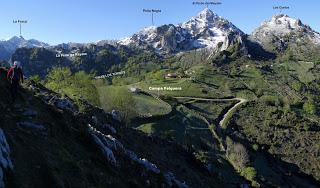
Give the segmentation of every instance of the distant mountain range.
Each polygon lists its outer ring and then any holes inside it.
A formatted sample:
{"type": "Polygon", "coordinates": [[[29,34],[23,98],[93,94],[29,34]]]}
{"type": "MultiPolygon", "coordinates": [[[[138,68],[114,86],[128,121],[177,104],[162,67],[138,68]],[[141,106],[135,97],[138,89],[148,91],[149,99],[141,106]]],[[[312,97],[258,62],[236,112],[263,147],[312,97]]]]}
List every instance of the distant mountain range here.
{"type": "Polygon", "coordinates": [[[116,41],[108,40],[102,40],[96,43],[87,43],[89,44],[81,43],[74,43],[72,42],[59,44],[57,45],[50,45],[44,42],[39,41],[34,39],[27,40],[25,39],[21,36],[19,37],[15,36],[7,40],[0,40],[0,60],[6,60],[10,59],[11,55],[19,48],[37,48],[58,49],[60,48],[65,49],[71,49],[83,47],[93,44],[102,46],[106,44],[116,44],[116,41]]]}
{"type": "Polygon", "coordinates": [[[28,40],[24,39],[21,35],[20,37],[15,36],[7,40],[1,40],[0,43],[0,59],[9,59],[12,54],[14,53],[17,48],[23,48],[21,47],[30,48],[34,48],[49,47],[49,44],[33,39],[28,40]]]}
{"type": "Polygon", "coordinates": [[[113,41],[103,40],[98,42],[86,44],[78,43],[65,43],[54,46],[35,40],[26,40],[21,37],[14,37],[8,40],[0,41],[0,59],[9,59],[16,49],[21,47],[32,48],[37,48],[42,47],[54,50],[61,49],[66,49],[70,50],[91,45],[102,46],[106,44],[116,46],[120,46],[133,47],[143,49],[153,50],[160,54],[173,54],[198,49],[209,49],[213,53],[226,50],[231,46],[236,44],[241,46],[241,48],[246,50],[248,54],[256,54],[260,48],[269,52],[273,52],[277,53],[282,52],[289,48],[292,49],[299,49],[296,51],[307,52],[320,47],[320,34],[308,26],[304,24],[298,19],[291,18],[287,15],[282,14],[273,16],[269,21],[266,21],[251,34],[249,35],[246,34],[229,21],[219,16],[207,8],[186,22],[176,25],[170,24],[157,27],[148,27],[135,34],[130,37],[117,41],[113,41]]]}
{"type": "Polygon", "coordinates": [[[218,47],[222,50],[225,50],[231,44],[240,40],[245,34],[239,29],[230,22],[214,13],[210,9],[206,9],[201,12],[195,17],[188,21],[178,25],[173,25],[171,24],[158,27],[150,27],[146,28],[138,33],[129,38],[119,41],[119,44],[124,45],[144,46],[145,45],[150,46],[160,52],[170,53],[174,53],[196,49],[203,48],[209,48],[213,49],[218,47]]]}
{"type": "Polygon", "coordinates": [[[312,29],[307,25],[303,24],[300,20],[291,18],[287,15],[282,14],[273,16],[271,20],[263,22],[261,26],[255,30],[252,34],[248,35],[243,32],[229,21],[212,12],[211,10],[206,8],[195,17],[184,23],[177,25],[170,24],[157,27],[148,27],[128,38],[119,41],[119,44],[123,45],[144,47],[147,46],[154,48],[156,51],[166,53],[174,53],[202,48],[214,49],[218,51],[226,50],[231,45],[235,43],[240,43],[247,47],[255,43],[259,45],[269,52],[279,52],[283,51],[295,43],[304,42],[312,46],[320,46],[320,34],[312,29]]]}

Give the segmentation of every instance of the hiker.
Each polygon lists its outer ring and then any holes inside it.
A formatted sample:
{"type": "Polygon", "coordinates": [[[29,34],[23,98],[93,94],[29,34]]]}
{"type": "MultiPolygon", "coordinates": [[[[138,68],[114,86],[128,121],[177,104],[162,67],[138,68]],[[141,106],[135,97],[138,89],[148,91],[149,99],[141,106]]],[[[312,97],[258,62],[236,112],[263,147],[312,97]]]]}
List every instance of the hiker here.
{"type": "Polygon", "coordinates": [[[13,101],[14,103],[17,96],[18,90],[20,83],[21,80],[22,84],[24,80],[23,75],[22,68],[20,66],[20,62],[16,61],[14,61],[14,63],[12,67],[9,70],[7,74],[7,78],[10,82],[11,86],[10,85],[10,90],[12,99],[12,103],[13,101]]]}

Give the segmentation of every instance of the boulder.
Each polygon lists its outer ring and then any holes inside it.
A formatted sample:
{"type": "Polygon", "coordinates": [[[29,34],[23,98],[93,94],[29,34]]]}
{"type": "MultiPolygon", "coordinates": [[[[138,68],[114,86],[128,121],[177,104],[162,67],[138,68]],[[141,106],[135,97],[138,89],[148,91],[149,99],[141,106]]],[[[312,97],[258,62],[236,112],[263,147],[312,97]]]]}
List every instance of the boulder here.
{"type": "Polygon", "coordinates": [[[121,115],[119,111],[113,110],[112,110],[111,114],[113,119],[114,119],[120,122],[121,120],[121,115]]]}
{"type": "Polygon", "coordinates": [[[111,164],[116,165],[116,160],[113,153],[111,149],[110,149],[102,142],[100,138],[99,139],[96,135],[92,135],[92,137],[94,141],[98,146],[101,150],[103,154],[111,164]]]}
{"type": "Polygon", "coordinates": [[[151,171],[157,174],[161,173],[160,172],[160,171],[155,164],[154,164],[150,162],[146,159],[145,158],[141,159],[140,157],[137,162],[144,166],[146,169],[151,171]]]}
{"type": "Polygon", "coordinates": [[[37,124],[30,122],[18,122],[17,125],[20,128],[27,130],[35,131],[44,132],[46,131],[46,129],[43,125],[37,124]]]}
{"type": "Polygon", "coordinates": [[[164,176],[168,185],[171,187],[186,188],[190,187],[189,186],[185,184],[187,183],[183,182],[182,182],[178,180],[177,180],[172,172],[167,172],[169,173],[165,173],[164,176]]]}
{"type": "Polygon", "coordinates": [[[49,104],[52,104],[58,108],[62,110],[71,111],[69,112],[76,113],[78,111],[76,107],[71,100],[72,99],[70,99],[66,97],[61,97],[61,98],[57,96],[53,96],[49,101],[49,104]]]}
{"type": "Polygon", "coordinates": [[[12,161],[10,157],[10,148],[5,136],[4,132],[0,127],[0,187],[5,187],[4,180],[5,176],[5,172],[11,170],[13,170],[14,167],[12,161]]]}

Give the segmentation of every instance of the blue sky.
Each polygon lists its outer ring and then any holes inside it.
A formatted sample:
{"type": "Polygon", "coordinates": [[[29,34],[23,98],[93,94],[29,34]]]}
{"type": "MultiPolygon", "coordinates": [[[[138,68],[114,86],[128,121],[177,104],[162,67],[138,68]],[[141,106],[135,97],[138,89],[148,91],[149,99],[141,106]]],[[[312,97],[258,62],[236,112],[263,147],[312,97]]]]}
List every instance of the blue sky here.
{"type": "MultiPolygon", "coordinates": [[[[104,39],[117,39],[129,36],[147,26],[151,26],[151,15],[143,12],[143,9],[160,9],[163,11],[155,16],[155,25],[169,24],[167,23],[177,24],[189,20],[205,7],[192,5],[192,1],[200,1],[198,0],[40,0],[0,0],[0,39],[6,39],[19,34],[19,26],[12,21],[17,19],[28,20],[27,24],[23,25],[23,36],[27,39],[34,38],[52,44],[56,44],[64,42],[92,42],[104,39]]],[[[252,32],[254,28],[258,27],[262,22],[278,12],[272,9],[273,6],[290,6],[290,9],[283,12],[294,18],[299,18],[318,32],[320,31],[320,0],[221,0],[222,5],[212,6],[209,8],[221,16],[226,18],[246,33],[252,32]]]]}

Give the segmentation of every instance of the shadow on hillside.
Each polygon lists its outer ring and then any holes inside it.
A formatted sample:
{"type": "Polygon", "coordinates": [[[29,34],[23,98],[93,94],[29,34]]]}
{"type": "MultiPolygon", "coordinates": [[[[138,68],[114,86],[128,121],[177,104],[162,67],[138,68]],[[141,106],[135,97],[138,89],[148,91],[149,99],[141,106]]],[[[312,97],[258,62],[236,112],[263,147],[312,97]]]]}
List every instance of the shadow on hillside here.
{"type": "Polygon", "coordinates": [[[269,186],[276,187],[301,187],[316,188],[320,186],[320,182],[319,182],[312,176],[302,172],[299,167],[295,164],[287,162],[282,160],[280,155],[273,155],[268,152],[269,147],[265,146],[257,151],[251,150],[253,143],[245,139],[245,136],[238,132],[238,130],[232,130],[231,126],[232,127],[238,127],[232,125],[228,126],[227,134],[231,137],[233,141],[243,144],[248,150],[250,154],[251,161],[253,162],[253,165],[257,171],[261,181],[263,178],[265,183],[269,186]]]}
{"type": "Polygon", "coordinates": [[[272,60],[276,58],[276,54],[271,52],[266,51],[259,43],[252,41],[249,39],[248,38],[245,42],[248,49],[248,51],[251,56],[254,60],[272,60]]]}

